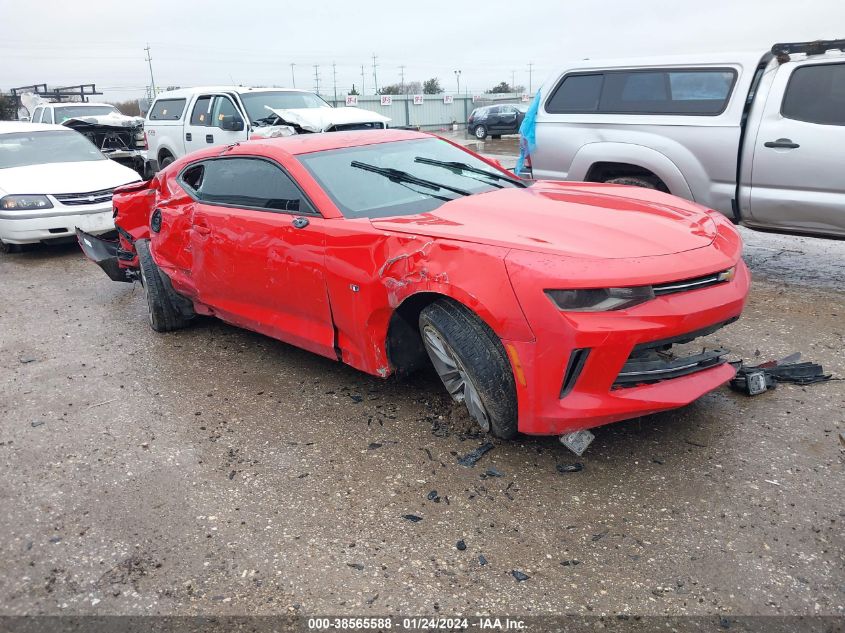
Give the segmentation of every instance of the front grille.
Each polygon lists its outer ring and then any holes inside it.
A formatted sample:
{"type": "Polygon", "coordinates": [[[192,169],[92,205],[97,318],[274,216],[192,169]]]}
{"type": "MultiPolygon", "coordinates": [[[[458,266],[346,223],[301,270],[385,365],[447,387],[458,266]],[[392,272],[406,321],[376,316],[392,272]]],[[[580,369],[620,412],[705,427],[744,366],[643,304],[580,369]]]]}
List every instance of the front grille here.
{"type": "Polygon", "coordinates": [[[655,296],[660,296],[699,289],[726,282],[732,278],[728,271],[721,271],[716,273],[690,279],[662,284],[654,285],[653,290],[655,296]]]}
{"type": "Polygon", "coordinates": [[[658,382],[691,374],[724,364],[727,351],[722,349],[686,349],[682,347],[696,339],[710,334],[730,323],[736,321],[738,317],[703,329],[667,339],[636,345],[611,387],[616,389],[658,382]]]}
{"type": "Polygon", "coordinates": [[[87,205],[103,203],[111,200],[113,196],[113,189],[102,190],[84,193],[55,194],[52,196],[64,205],[68,206],[87,205]]]}

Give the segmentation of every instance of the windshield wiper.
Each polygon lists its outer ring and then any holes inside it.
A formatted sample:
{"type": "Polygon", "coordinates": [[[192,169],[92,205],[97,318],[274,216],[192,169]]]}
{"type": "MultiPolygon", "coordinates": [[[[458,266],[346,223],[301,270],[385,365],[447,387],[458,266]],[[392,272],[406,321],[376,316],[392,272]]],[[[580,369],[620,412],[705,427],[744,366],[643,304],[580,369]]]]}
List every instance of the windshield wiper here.
{"type": "Polygon", "coordinates": [[[518,179],[488,171],[484,169],[474,167],[462,162],[454,161],[443,161],[417,156],[414,160],[419,163],[447,168],[455,172],[467,172],[481,175],[508,182],[518,187],[526,187],[527,185],[518,179]]]}
{"type": "Polygon", "coordinates": [[[353,167],[357,168],[384,176],[393,181],[399,183],[410,183],[430,189],[438,191],[442,189],[463,196],[468,196],[472,194],[465,190],[414,176],[410,173],[392,168],[385,168],[358,161],[353,161],[349,164],[353,167]]]}

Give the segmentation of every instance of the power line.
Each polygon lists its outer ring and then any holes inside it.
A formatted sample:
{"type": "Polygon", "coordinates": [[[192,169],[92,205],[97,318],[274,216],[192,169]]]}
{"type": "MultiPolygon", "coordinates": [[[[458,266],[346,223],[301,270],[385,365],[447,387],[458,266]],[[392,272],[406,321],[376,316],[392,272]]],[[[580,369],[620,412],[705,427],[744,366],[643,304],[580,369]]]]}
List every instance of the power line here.
{"type": "Polygon", "coordinates": [[[336,63],[333,62],[332,64],[333,82],[334,98],[335,104],[337,101],[337,82],[336,67],[336,63]]]}
{"type": "Polygon", "coordinates": [[[361,87],[361,95],[363,96],[365,93],[365,67],[362,63],[361,68],[361,76],[362,80],[361,87]]]}
{"type": "Polygon", "coordinates": [[[400,78],[401,94],[405,95],[405,75],[404,71],[405,67],[404,65],[399,65],[400,71],[400,78]]]}

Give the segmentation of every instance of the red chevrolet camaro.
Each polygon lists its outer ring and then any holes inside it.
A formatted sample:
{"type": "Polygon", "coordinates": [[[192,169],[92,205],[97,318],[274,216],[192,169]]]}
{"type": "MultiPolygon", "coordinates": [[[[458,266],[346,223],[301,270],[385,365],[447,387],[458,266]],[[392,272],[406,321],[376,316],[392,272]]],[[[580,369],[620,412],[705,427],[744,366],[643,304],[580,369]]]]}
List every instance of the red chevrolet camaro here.
{"type": "Polygon", "coordinates": [[[471,416],[486,430],[506,439],[520,433],[568,435],[591,427],[685,405],[728,381],[735,374],[722,349],[686,351],[685,344],[739,318],[750,284],[737,232],[722,214],[658,191],[604,184],[521,181],[495,163],[440,138],[410,131],[387,130],[305,135],[254,141],[192,153],[169,166],[148,182],[117,189],[113,201],[120,241],[110,242],[79,232],[81,248],[116,281],[142,280],[153,328],[161,332],[185,327],[195,314],[210,315],[383,377],[431,363],[454,399],[465,403],[471,416]]]}

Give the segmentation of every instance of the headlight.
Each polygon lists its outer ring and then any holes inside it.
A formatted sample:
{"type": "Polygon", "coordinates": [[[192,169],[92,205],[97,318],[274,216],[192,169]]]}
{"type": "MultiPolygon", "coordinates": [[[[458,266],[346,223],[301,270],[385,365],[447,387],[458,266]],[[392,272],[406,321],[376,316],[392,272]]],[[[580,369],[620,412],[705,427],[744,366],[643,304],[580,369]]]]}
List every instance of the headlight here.
{"type": "Polygon", "coordinates": [[[36,210],[53,208],[53,206],[49,199],[43,195],[9,195],[0,199],[0,208],[7,210],[36,210]]]}
{"type": "Polygon", "coordinates": [[[650,285],[641,287],[596,289],[560,290],[547,290],[546,293],[558,308],[562,311],[587,312],[598,312],[618,310],[631,307],[653,299],[655,295],[650,285]]]}

